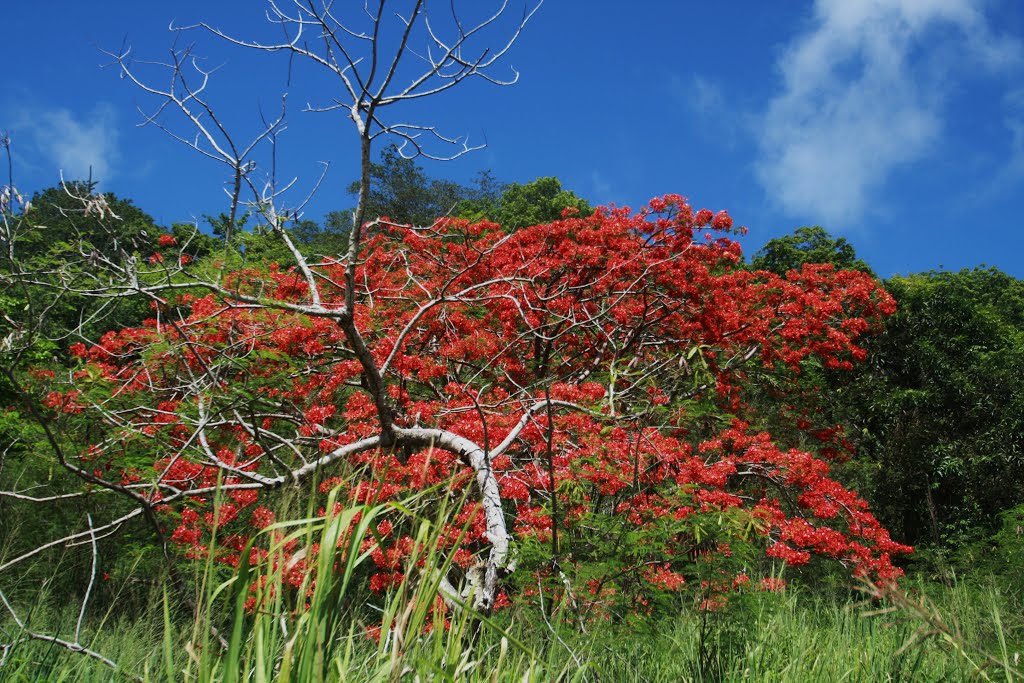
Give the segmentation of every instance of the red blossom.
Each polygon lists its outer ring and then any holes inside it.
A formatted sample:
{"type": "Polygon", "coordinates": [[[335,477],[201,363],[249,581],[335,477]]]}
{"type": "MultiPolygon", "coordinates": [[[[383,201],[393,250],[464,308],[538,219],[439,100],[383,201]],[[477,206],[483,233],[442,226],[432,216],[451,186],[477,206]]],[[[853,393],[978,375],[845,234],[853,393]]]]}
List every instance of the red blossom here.
{"type": "MultiPolygon", "coordinates": [[[[111,331],[94,345],[72,344],[80,386],[46,396],[46,406],[67,414],[85,411],[81,391],[99,392],[124,424],[104,436],[95,467],[104,468],[112,445],[154,449],[146,477],[164,490],[211,491],[218,483],[234,486],[217,506],[184,507],[171,539],[194,557],[204,557],[203,538],[245,537],[276,519],[253,483],[322,465],[317,507],[336,490],[335,513],[348,504],[376,504],[443,486],[460,492],[477,484],[464,453],[404,443],[346,454],[345,448],[381,434],[381,403],[396,427],[447,430],[490,451],[509,441],[489,464],[514,534],[550,544],[556,535],[594,543],[594,518],[607,514],[644,540],[644,561],[622,582],[630,591],[681,590],[695,584],[692,558],[712,568],[742,541],[722,537],[702,546],[688,532],[709,517],[749,515],[762,556],[799,567],[817,557],[844,561],[857,573],[884,578],[900,574],[892,559],[911,550],[891,540],[860,496],[833,479],[827,460],[850,450],[839,428],[816,425],[784,396],[779,414],[816,438],[807,452],[780,447],[772,435],[752,427],[753,364],[796,375],[809,361],[842,370],[863,359],[862,339],[895,309],[893,301],[868,274],[812,265],[783,275],[745,270],[728,212],[697,211],[680,195],[665,195],[640,212],[605,207],[586,217],[568,211],[559,221],[505,232],[494,224],[445,219],[428,230],[376,225],[357,268],[357,305],[350,315],[378,369],[387,364],[380,396],[370,393],[374,379],[336,317],[294,313],[312,303],[309,284],[301,270],[275,265],[226,273],[221,287],[248,302],[276,298],[283,307],[263,307],[200,293],[169,297],[157,310],[174,310],[175,321],[111,331]],[[221,411],[208,425],[210,405],[221,411]]],[[[472,494],[440,542],[456,568],[471,571],[494,538],[472,494]]],[[[405,530],[387,519],[376,527],[373,590],[385,591],[400,582],[412,548],[405,530]]],[[[324,310],[340,311],[345,304],[345,266],[330,258],[314,267],[324,310]]],[[[290,570],[289,584],[301,586],[315,564],[312,550],[290,570]]],[[[633,599],[611,579],[595,584],[596,598],[633,599]]],[[[719,591],[737,589],[754,579],[744,574],[718,579],[719,591]]],[[[218,562],[237,563],[241,548],[211,549],[218,562]]],[[[143,474],[123,467],[113,477],[133,482],[143,474]]],[[[160,247],[176,246],[173,235],[162,235],[160,247]]],[[[705,608],[715,609],[721,598],[712,595],[705,608]]]]}
{"type": "Polygon", "coordinates": [[[733,224],[733,221],[731,217],[724,209],[716,214],[712,222],[712,226],[717,229],[723,230],[727,230],[731,228],[733,224]]]}

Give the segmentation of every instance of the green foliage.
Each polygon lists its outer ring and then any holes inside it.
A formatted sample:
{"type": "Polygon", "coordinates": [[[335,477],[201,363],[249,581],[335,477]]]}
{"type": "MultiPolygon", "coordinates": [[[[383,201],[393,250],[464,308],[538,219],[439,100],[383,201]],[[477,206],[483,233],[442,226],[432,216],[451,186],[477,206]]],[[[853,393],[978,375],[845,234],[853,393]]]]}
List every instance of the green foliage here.
{"type": "MultiPolygon", "coordinates": [[[[1000,513],[1024,502],[1024,378],[1018,369],[1024,366],[1024,283],[992,268],[957,272],[931,272],[889,279],[884,285],[898,302],[898,313],[888,320],[885,332],[866,342],[867,362],[846,373],[809,368],[798,377],[778,379],[799,382],[807,402],[802,408],[815,422],[844,425],[846,435],[856,444],[858,458],[838,466],[860,483],[880,520],[897,538],[919,547],[919,557],[967,567],[981,555],[999,526],[1000,513]]],[[[850,244],[816,227],[799,229],[792,235],[771,241],[753,259],[752,267],[784,272],[807,263],[827,262],[843,268],[865,268],[850,244]]],[[[805,436],[794,432],[788,435],[794,446],[804,447],[805,436]]],[[[776,434],[783,435],[768,415],[760,416],[776,434]]]]}
{"type": "MultiPolygon", "coordinates": [[[[395,223],[425,226],[431,225],[438,217],[453,215],[462,200],[494,199],[501,188],[489,173],[479,175],[476,188],[468,188],[450,180],[431,178],[414,160],[403,157],[397,146],[391,145],[381,151],[380,161],[371,165],[371,184],[366,206],[366,215],[368,219],[385,216],[395,223]]],[[[327,226],[330,232],[346,235],[351,229],[352,211],[333,212],[328,215],[327,226]]],[[[357,198],[360,184],[355,181],[348,188],[350,196],[357,198]]]]}
{"type": "Polygon", "coordinates": [[[33,229],[24,231],[18,243],[18,253],[21,258],[30,260],[38,257],[57,258],[65,250],[88,252],[93,249],[102,254],[116,254],[120,249],[128,253],[137,252],[147,255],[152,252],[158,236],[163,230],[157,226],[153,218],[134,205],[131,200],[119,198],[112,193],[94,194],[95,184],[82,181],[71,181],[62,186],[51,187],[35,194],[31,201],[32,208],[26,216],[33,229]],[[90,197],[102,198],[103,206],[96,204],[87,208],[79,198],[90,197]]]}
{"type": "MultiPolygon", "coordinates": [[[[392,145],[381,151],[380,162],[372,165],[371,174],[371,184],[366,213],[368,217],[386,216],[396,223],[419,225],[430,225],[438,217],[450,214],[462,198],[462,188],[454,181],[428,178],[420,166],[411,159],[404,158],[396,146],[392,145]]],[[[353,182],[349,188],[349,193],[354,196],[358,194],[358,182],[353,182]]]]}
{"type": "Polygon", "coordinates": [[[951,548],[987,537],[997,530],[999,512],[1024,503],[1024,375],[1024,283],[992,268],[957,272],[934,272],[894,278],[886,284],[901,306],[883,334],[871,343],[868,365],[842,390],[842,400],[860,436],[861,454],[878,467],[874,501],[880,517],[903,538],[915,544],[923,542],[951,548]]]}
{"type": "Polygon", "coordinates": [[[156,251],[158,236],[164,232],[151,217],[132,203],[111,193],[93,194],[94,184],[78,181],[46,189],[33,195],[30,210],[23,215],[10,217],[11,248],[0,255],[0,297],[7,298],[1,304],[8,315],[7,323],[17,325],[41,339],[61,340],[64,347],[82,336],[94,337],[112,327],[136,325],[145,317],[147,301],[140,300],[98,303],[77,295],[65,285],[93,268],[100,258],[122,261],[147,258],[156,251]],[[12,275],[33,272],[35,284],[30,284],[12,275]]]}
{"type": "Polygon", "coordinates": [[[844,238],[834,238],[823,228],[819,226],[796,228],[792,234],[771,240],[753,256],[751,267],[757,270],[768,270],[782,275],[791,270],[799,270],[803,264],[832,263],[837,269],[856,270],[872,273],[868,265],[857,257],[853,246],[844,238]]]}
{"type": "MultiPolygon", "coordinates": [[[[414,160],[403,157],[393,144],[381,152],[380,161],[371,166],[371,188],[367,200],[367,218],[385,217],[396,223],[426,226],[443,216],[455,216],[473,221],[490,220],[509,230],[559,220],[565,209],[574,209],[583,217],[594,211],[587,202],[570,191],[562,188],[560,181],[552,177],[542,177],[525,184],[504,184],[497,180],[490,171],[482,171],[468,187],[449,180],[431,178],[414,160]]],[[[353,212],[349,209],[328,212],[321,226],[311,220],[301,220],[288,227],[289,232],[305,253],[337,256],[346,253],[353,212]]],[[[355,199],[358,194],[358,183],[354,182],[349,187],[349,194],[355,199]]],[[[253,251],[250,258],[258,260],[257,252],[253,251]]]]}
{"type": "Polygon", "coordinates": [[[189,255],[193,260],[199,260],[223,251],[224,247],[223,240],[202,232],[196,224],[190,223],[176,223],[171,226],[170,234],[174,236],[184,253],[189,255]]]}
{"type": "Polygon", "coordinates": [[[458,212],[460,216],[472,219],[488,219],[500,225],[508,232],[519,228],[547,223],[561,219],[564,209],[574,209],[582,216],[589,215],[593,210],[587,202],[570,191],[563,189],[559,180],[553,177],[541,177],[529,183],[508,185],[500,194],[464,201],[459,207],[458,212]]]}
{"type": "Polygon", "coordinates": [[[347,253],[351,220],[350,212],[338,211],[331,211],[325,218],[323,227],[313,220],[304,219],[298,221],[289,228],[289,232],[295,242],[305,254],[326,255],[339,257],[347,253]]]}
{"type": "Polygon", "coordinates": [[[998,576],[1007,589],[1015,595],[1024,595],[1024,574],[1020,570],[1024,565],[1024,503],[1000,513],[998,530],[990,538],[980,541],[961,551],[962,555],[971,555],[975,569],[998,576]]]}

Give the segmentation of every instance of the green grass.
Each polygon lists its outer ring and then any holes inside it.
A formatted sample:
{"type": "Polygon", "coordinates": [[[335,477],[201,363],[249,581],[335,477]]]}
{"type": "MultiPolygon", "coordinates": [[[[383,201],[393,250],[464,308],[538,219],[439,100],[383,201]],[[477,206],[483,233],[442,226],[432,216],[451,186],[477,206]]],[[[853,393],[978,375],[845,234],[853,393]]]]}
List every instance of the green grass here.
{"type": "Polygon", "coordinates": [[[601,668],[613,681],[847,681],[852,682],[901,681],[1022,680],[998,666],[1000,662],[1013,666],[1014,652],[1021,652],[1023,631],[1016,625],[1016,650],[1011,650],[1009,628],[994,619],[994,610],[1006,604],[1004,597],[994,592],[959,585],[938,595],[938,611],[946,621],[957,619],[961,634],[955,644],[936,634],[926,634],[930,626],[908,609],[878,609],[852,600],[846,603],[795,593],[751,600],[731,613],[703,615],[685,611],[651,638],[611,639],[595,648],[590,661],[601,668]],[[1005,657],[999,647],[1000,633],[1007,642],[1005,657]],[[997,661],[988,660],[983,653],[992,653],[997,661]]]}
{"type": "MultiPolygon", "coordinates": [[[[296,593],[285,590],[280,561],[242,567],[226,581],[211,563],[198,569],[195,603],[201,606],[198,621],[179,606],[168,588],[156,596],[145,613],[117,616],[115,602],[105,615],[90,615],[79,639],[83,646],[116,662],[119,670],[50,642],[27,640],[7,649],[0,681],[105,681],[118,680],[223,682],[392,681],[760,681],[1024,681],[1019,673],[1024,642],[1020,600],[989,586],[960,582],[950,587],[906,581],[907,592],[894,592],[868,601],[829,599],[794,590],[781,594],[748,593],[722,612],[697,611],[692,601],[681,599],[673,613],[621,623],[592,623],[584,633],[563,605],[512,608],[482,622],[457,607],[448,612],[448,629],[436,608],[438,583],[449,562],[438,549],[438,524],[418,511],[416,500],[403,505],[390,504],[346,509],[336,516],[276,525],[266,532],[279,535],[270,552],[279,554],[285,542],[315,543],[338,551],[318,554],[315,586],[307,581],[296,593]],[[359,577],[364,576],[377,519],[404,514],[416,542],[404,581],[386,596],[370,596],[359,577]],[[373,622],[392,625],[375,641],[366,634],[373,622]],[[260,606],[255,612],[244,607],[250,597],[260,606]],[[222,627],[223,647],[210,627],[222,627]]],[[[79,608],[41,599],[33,605],[14,606],[25,624],[20,629],[8,614],[0,617],[0,644],[19,640],[28,632],[66,636],[74,631],[79,608]]],[[[434,520],[451,512],[441,509],[434,520]]]]}

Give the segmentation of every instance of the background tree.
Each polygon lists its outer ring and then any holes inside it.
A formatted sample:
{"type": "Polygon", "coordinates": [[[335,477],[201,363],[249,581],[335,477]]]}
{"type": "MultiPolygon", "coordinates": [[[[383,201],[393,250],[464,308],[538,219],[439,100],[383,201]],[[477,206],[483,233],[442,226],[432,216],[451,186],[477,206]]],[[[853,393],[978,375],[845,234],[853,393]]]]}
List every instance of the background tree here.
{"type": "Polygon", "coordinates": [[[903,538],[951,550],[987,538],[999,528],[999,513],[1024,502],[1024,470],[1020,467],[1024,453],[1024,384],[1019,369],[1024,361],[1024,283],[994,269],[956,272],[933,272],[889,279],[885,285],[899,303],[898,313],[888,322],[886,332],[871,343],[871,359],[847,389],[845,398],[860,435],[862,455],[878,465],[876,498],[885,517],[903,538]]]}
{"type": "Polygon", "coordinates": [[[872,274],[871,269],[865,262],[858,258],[852,245],[844,237],[834,238],[823,228],[819,226],[796,228],[792,234],[770,240],[762,249],[755,253],[751,261],[752,268],[759,270],[768,270],[782,275],[790,270],[798,270],[805,264],[831,264],[838,269],[858,270],[872,274]]]}
{"type": "MultiPolygon", "coordinates": [[[[526,184],[503,184],[488,171],[482,171],[468,187],[452,181],[430,177],[415,160],[402,157],[397,146],[391,145],[382,151],[380,161],[371,165],[371,191],[369,196],[368,215],[379,217],[384,216],[394,223],[427,227],[440,217],[453,216],[474,220],[489,220],[510,231],[527,226],[551,222],[560,219],[565,209],[572,208],[581,216],[588,216],[594,210],[587,202],[570,191],[563,189],[559,180],[551,177],[541,178],[526,184]]],[[[302,220],[289,228],[299,245],[308,253],[325,254],[346,253],[353,209],[330,211],[321,226],[312,221],[302,220]]],[[[359,182],[350,184],[349,195],[358,196],[359,182]]]]}
{"type": "Polygon", "coordinates": [[[468,218],[486,219],[501,225],[504,230],[511,232],[523,227],[552,222],[561,218],[565,209],[572,209],[580,216],[588,216],[593,210],[587,202],[570,191],[563,189],[559,180],[552,177],[543,177],[526,184],[515,183],[502,187],[500,192],[493,192],[465,199],[459,206],[458,215],[468,218]]]}
{"type": "MultiPolygon", "coordinates": [[[[451,215],[467,191],[453,181],[429,178],[414,160],[402,156],[397,145],[390,145],[381,151],[379,163],[372,163],[370,173],[371,183],[366,206],[367,215],[374,217],[386,216],[395,223],[423,226],[431,225],[438,217],[451,215]]],[[[349,193],[354,196],[359,195],[360,181],[354,181],[349,187],[349,193]]]]}
{"type": "Polygon", "coordinates": [[[84,181],[71,181],[33,194],[31,208],[11,222],[10,249],[0,267],[9,276],[6,293],[21,300],[22,324],[39,326],[36,333],[43,338],[61,342],[63,347],[84,336],[92,336],[112,326],[138,324],[145,316],[138,302],[119,302],[117,306],[96,307],[94,301],[66,292],[54,295],[61,280],[69,275],[66,264],[84,260],[98,267],[100,257],[115,255],[119,258],[140,258],[153,252],[158,236],[164,232],[151,217],[132,203],[111,193],[95,193],[95,184],[84,181]],[[37,283],[26,277],[17,277],[21,272],[38,275],[37,283]]]}
{"type": "MultiPolygon", "coordinates": [[[[403,157],[398,145],[392,144],[382,150],[379,161],[370,165],[370,189],[367,199],[367,215],[374,217],[386,217],[393,223],[420,226],[428,226],[441,217],[465,214],[467,205],[495,206],[506,186],[496,180],[489,171],[481,172],[471,186],[464,186],[454,181],[430,177],[415,159],[403,157]]],[[[353,209],[329,212],[321,229],[313,230],[306,224],[301,241],[324,254],[324,248],[334,249],[336,253],[344,253],[352,223],[353,209]]],[[[348,191],[351,196],[358,197],[361,182],[357,180],[350,184],[348,191]]]]}
{"type": "MultiPolygon", "coordinates": [[[[897,536],[917,546],[931,547],[947,558],[971,558],[1001,526],[1000,514],[1024,503],[1024,482],[1020,475],[1023,387],[1018,370],[1024,351],[1021,341],[1024,321],[1024,283],[998,270],[981,268],[957,273],[938,271],[891,278],[883,283],[898,303],[897,313],[887,321],[884,333],[866,342],[867,361],[849,374],[811,368],[796,379],[807,402],[800,418],[817,428],[840,425],[852,459],[843,466],[876,503],[879,516],[897,536]]],[[[793,235],[770,241],[754,258],[751,265],[783,273],[819,261],[865,270],[848,241],[833,238],[821,228],[798,228],[793,235]]],[[[797,446],[809,436],[792,435],[797,446]]]]}

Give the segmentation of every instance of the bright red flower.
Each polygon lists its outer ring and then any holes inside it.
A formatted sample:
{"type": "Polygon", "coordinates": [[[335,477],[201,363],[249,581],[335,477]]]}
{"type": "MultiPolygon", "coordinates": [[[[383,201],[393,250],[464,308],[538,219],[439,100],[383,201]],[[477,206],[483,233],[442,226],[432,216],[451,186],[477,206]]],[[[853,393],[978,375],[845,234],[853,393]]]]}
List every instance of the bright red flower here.
{"type": "MultiPolygon", "coordinates": [[[[810,265],[784,276],[744,269],[739,245],[721,233],[733,228],[728,212],[694,211],[683,197],[668,194],[638,213],[612,207],[506,233],[493,223],[446,219],[427,229],[375,224],[355,272],[354,309],[347,311],[345,266],[330,258],[310,267],[312,280],[299,268],[275,267],[228,272],[216,291],[167,300],[176,322],[117,330],[74,353],[86,361],[77,380],[122,423],[99,420],[88,433],[106,429],[96,467],[116,466],[122,450],[152,457],[152,484],[176,501],[224,486],[232,493],[200,514],[186,507],[171,539],[199,558],[204,538],[240,538],[274,521],[260,490],[318,474],[320,496],[335,492],[336,506],[397,500],[438,486],[454,491],[492,485],[511,534],[540,548],[572,542],[574,563],[605,562],[604,552],[632,552],[620,565],[636,569],[596,581],[593,599],[641,600],[646,591],[677,591],[702,583],[697,575],[744,543],[754,543],[764,558],[798,567],[818,557],[843,561],[857,573],[884,578],[900,574],[892,559],[911,550],[889,538],[861,497],[831,477],[828,461],[844,451],[842,432],[787,408],[780,413],[815,438],[811,451],[790,449],[754,425],[761,417],[750,400],[760,367],[790,377],[810,362],[843,369],[865,356],[859,341],[895,309],[891,297],[867,274],[810,265]],[[757,532],[754,541],[720,529],[710,540],[696,533],[718,519],[742,520],[757,532]],[[640,539],[626,550],[608,529],[640,539]],[[442,447],[437,434],[458,436],[459,446],[442,447]]],[[[437,550],[452,558],[453,574],[470,577],[496,541],[495,521],[479,508],[477,493],[458,512],[437,550]]],[[[374,590],[393,588],[413,554],[412,539],[396,516],[367,546],[376,567],[374,590]]],[[[69,414],[86,409],[73,391],[48,395],[46,405],[69,414]]],[[[784,381],[759,394],[790,406],[784,381]]],[[[751,580],[743,574],[715,579],[724,593],[751,580]]],[[[307,555],[288,580],[298,586],[315,562],[307,555]]],[[[239,548],[218,548],[220,562],[237,562],[239,548]]],[[[543,579],[553,564],[531,567],[543,579]]]]}

